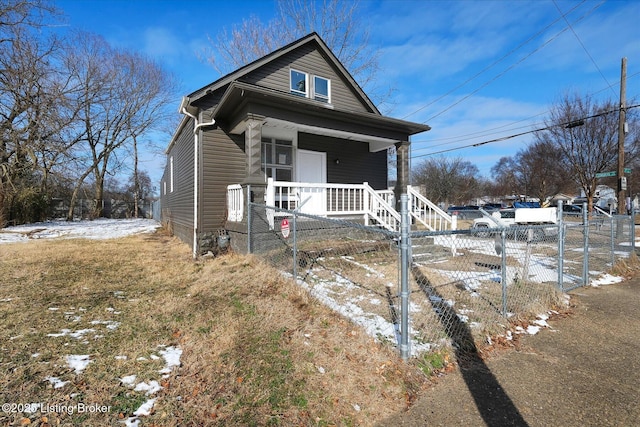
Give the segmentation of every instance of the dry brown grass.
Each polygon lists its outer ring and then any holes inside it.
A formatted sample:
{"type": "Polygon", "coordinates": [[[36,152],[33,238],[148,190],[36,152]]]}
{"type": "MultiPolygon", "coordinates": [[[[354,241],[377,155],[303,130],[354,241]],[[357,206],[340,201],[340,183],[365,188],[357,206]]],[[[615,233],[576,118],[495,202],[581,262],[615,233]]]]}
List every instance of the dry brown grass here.
{"type": "Polygon", "coordinates": [[[51,405],[97,404],[111,406],[107,413],[0,413],[2,425],[64,425],[117,426],[149,397],[121,383],[123,376],[136,375],[136,382],[157,380],[163,385],[150,416],[141,418],[143,425],[167,426],[240,425],[371,425],[394,412],[404,409],[427,380],[416,367],[399,361],[396,350],[376,343],[357,327],[309,297],[307,293],[253,257],[229,255],[202,262],[192,262],[188,247],[163,233],[107,241],[65,240],[0,245],[0,366],[0,401],[19,404],[41,402],[51,405]],[[158,372],[165,362],[154,359],[162,345],[182,348],[181,366],[164,379],[158,372]],[[90,355],[92,362],[77,376],[66,364],[65,357],[72,354],[90,355]],[[64,329],[75,331],[94,329],[79,339],[68,336],[51,337],[64,329]],[[50,375],[70,383],[58,389],[44,379],[50,375]],[[118,322],[114,330],[91,321],[118,322]]]}
{"type": "Polygon", "coordinates": [[[611,274],[628,278],[635,276],[640,270],[640,259],[635,253],[631,253],[629,257],[627,258],[618,259],[614,265],[610,272],[611,274]]]}

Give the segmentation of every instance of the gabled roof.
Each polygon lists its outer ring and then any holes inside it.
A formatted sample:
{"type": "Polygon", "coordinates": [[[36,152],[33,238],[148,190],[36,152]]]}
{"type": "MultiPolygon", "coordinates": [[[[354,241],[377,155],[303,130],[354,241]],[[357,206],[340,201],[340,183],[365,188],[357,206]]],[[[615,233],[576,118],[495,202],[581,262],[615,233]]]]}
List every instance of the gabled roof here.
{"type": "Polygon", "coordinates": [[[351,75],[316,32],[312,33],[293,42],[234,71],[224,76],[212,83],[189,94],[188,98],[190,102],[194,102],[212,92],[217,90],[251,72],[276,59],[308,43],[314,43],[322,55],[339,71],[352,87],[355,93],[371,112],[380,115],[381,113],[351,75]]]}

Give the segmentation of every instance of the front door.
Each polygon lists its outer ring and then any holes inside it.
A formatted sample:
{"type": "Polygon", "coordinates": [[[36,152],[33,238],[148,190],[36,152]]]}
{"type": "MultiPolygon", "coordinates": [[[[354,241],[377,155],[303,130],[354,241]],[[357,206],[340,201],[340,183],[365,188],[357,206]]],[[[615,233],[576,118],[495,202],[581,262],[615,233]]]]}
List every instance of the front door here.
{"type": "MultiPolygon", "coordinates": [[[[297,150],[296,157],[296,181],[302,183],[324,184],[327,180],[326,175],[326,153],[306,150],[297,150]]],[[[323,215],[326,210],[326,193],[325,188],[321,187],[301,187],[298,194],[301,212],[316,215],[323,215]]]]}

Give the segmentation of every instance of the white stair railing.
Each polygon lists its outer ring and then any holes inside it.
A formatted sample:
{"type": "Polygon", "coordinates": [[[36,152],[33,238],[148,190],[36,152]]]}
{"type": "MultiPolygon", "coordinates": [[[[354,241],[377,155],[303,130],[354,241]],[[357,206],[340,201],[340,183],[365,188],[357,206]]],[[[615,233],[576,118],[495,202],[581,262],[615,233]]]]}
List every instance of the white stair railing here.
{"type": "Polygon", "coordinates": [[[394,207],[389,204],[387,200],[366,183],[363,183],[368,194],[369,210],[368,214],[372,219],[376,220],[378,224],[390,231],[400,231],[401,218],[400,213],[396,211],[394,207]]]}
{"type": "Polygon", "coordinates": [[[415,220],[431,231],[436,231],[455,230],[457,225],[454,217],[448,214],[421,194],[411,186],[407,186],[407,190],[409,202],[409,212],[411,217],[415,218],[415,220]]]}

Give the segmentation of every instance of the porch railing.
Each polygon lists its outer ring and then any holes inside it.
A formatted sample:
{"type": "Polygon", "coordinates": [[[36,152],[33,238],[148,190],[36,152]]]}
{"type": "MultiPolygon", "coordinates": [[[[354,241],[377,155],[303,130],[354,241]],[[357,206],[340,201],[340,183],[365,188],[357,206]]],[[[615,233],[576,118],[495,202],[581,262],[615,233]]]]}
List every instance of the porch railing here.
{"type": "Polygon", "coordinates": [[[368,183],[358,184],[305,183],[293,182],[280,182],[269,179],[266,192],[266,204],[288,210],[295,210],[312,215],[323,216],[361,217],[365,225],[378,225],[390,230],[399,231],[400,215],[368,183]]]}
{"type": "MultiPolygon", "coordinates": [[[[287,210],[295,210],[312,215],[323,216],[361,217],[365,225],[377,225],[393,231],[399,231],[400,215],[394,208],[395,204],[393,192],[389,190],[375,190],[366,183],[360,184],[341,184],[284,182],[268,179],[265,197],[265,204],[287,210]]],[[[456,226],[455,219],[409,186],[408,191],[409,212],[415,220],[429,230],[434,231],[455,230],[456,226]]],[[[242,222],[244,203],[242,187],[236,184],[228,186],[227,198],[228,220],[234,222],[242,222]]],[[[275,212],[274,216],[283,216],[287,214],[275,212]]],[[[275,220],[271,217],[270,222],[275,220]]]]}
{"type": "MultiPolygon", "coordinates": [[[[326,216],[361,217],[365,225],[378,225],[390,230],[398,231],[400,222],[400,217],[391,204],[387,203],[388,194],[380,194],[366,183],[358,184],[303,183],[295,182],[282,182],[268,179],[265,197],[267,205],[289,210],[297,209],[301,212],[319,216],[326,216]]],[[[240,222],[243,218],[243,197],[242,188],[238,185],[229,185],[227,193],[227,221],[240,222]]]]}
{"type": "Polygon", "coordinates": [[[244,205],[243,190],[241,184],[235,184],[227,186],[227,221],[238,222],[242,221],[244,214],[244,205]]]}

